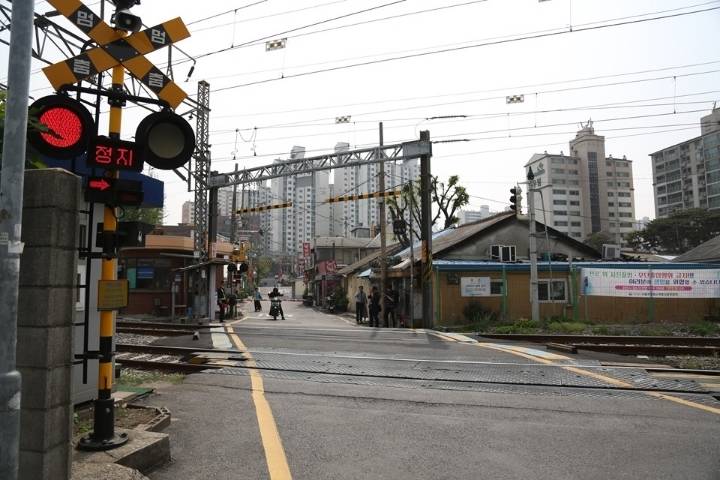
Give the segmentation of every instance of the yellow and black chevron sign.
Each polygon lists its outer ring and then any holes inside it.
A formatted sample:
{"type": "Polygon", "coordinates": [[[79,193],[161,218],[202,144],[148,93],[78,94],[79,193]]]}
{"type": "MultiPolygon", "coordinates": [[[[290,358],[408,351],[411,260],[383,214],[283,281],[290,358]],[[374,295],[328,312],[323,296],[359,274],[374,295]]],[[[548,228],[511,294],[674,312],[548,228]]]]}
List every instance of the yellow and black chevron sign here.
{"type": "Polygon", "coordinates": [[[375,192],[367,193],[355,195],[346,195],[330,198],[327,201],[327,203],[333,203],[366,199],[377,198],[382,198],[398,196],[402,193],[400,190],[393,190],[395,191],[375,192]]]}
{"type": "Polygon", "coordinates": [[[292,202],[287,202],[287,203],[268,205],[246,208],[237,210],[236,213],[238,214],[251,213],[255,213],[275,209],[285,208],[292,207],[292,202]]]}
{"type": "Polygon", "coordinates": [[[190,34],[184,23],[179,17],[125,37],[106,23],[90,9],[77,0],[48,0],[50,4],[101,46],[89,50],[75,57],[44,68],[43,71],[55,89],[80,81],[121,64],[134,76],[143,83],[161,99],[167,102],[172,108],[176,108],[187,96],[183,90],[147,59],[144,55],[189,37],[190,34]]]}

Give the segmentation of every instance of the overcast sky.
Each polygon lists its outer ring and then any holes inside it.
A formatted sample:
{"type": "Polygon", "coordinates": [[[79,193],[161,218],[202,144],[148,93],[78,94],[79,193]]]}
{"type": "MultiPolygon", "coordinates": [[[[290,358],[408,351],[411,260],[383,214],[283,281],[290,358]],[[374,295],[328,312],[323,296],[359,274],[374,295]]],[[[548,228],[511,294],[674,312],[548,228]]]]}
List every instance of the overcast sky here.
{"type": "MultiPolygon", "coordinates": [[[[470,192],[472,209],[487,203],[493,211],[506,208],[510,186],[524,177],[523,166],[534,152],[568,152],[568,143],[581,122],[593,118],[597,134],[606,136],[606,154],[633,160],[637,217],[654,216],[651,167],[648,154],[700,134],[699,121],[720,97],[720,1],[682,0],[486,0],[290,0],[242,1],[145,0],[133,10],[149,26],[181,15],[193,36],[177,45],[198,61],[190,81],[184,82],[190,66],[179,52],[174,52],[176,82],[191,95],[196,93],[198,79],[211,84],[211,118],[212,169],[222,172],[272,163],[275,158],[286,157],[294,145],[306,147],[309,155],[330,151],[338,141],[361,147],[378,142],[378,121],[385,122],[385,144],[415,139],[426,128],[434,140],[470,140],[433,145],[432,172],[442,178],[457,173],[470,192]],[[286,49],[266,52],[264,40],[287,37],[286,49]],[[504,96],[524,94],[526,102],[507,106],[504,96]],[[335,124],[335,116],[352,115],[350,124],[335,124]],[[428,120],[431,116],[467,116],[448,120],[428,120]],[[440,50],[450,51],[419,56],[413,54],[440,50]],[[377,60],[411,57],[383,62],[377,60]]],[[[167,224],[179,223],[181,204],[193,196],[173,172],[157,172],[165,182],[167,224]]],[[[35,61],[31,88],[36,98],[52,91],[35,61]]],[[[124,138],[132,136],[143,110],[127,109],[123,120],[124,138]]],[[[167,61],[167,54],[157,52],[150,57],[157,65],[167,61]]],[[[7,46],[2,53],[3,79],[7,76],[7,46]]],[[[36,3],[39,13],[52,9],[45,1],[36,3]]],[[[47,52],[52,61],[63,60],[59,53],[47,52]]],[[[85,2],[99,12],[100,2],[89,0],[85,2]]]]}

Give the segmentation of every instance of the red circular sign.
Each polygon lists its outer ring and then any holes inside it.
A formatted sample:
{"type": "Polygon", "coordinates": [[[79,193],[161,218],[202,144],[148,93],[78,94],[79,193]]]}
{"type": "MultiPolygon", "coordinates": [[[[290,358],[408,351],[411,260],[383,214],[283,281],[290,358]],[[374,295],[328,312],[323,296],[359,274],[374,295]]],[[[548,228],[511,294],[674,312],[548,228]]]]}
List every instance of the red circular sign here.
{"type": "Polygon", "coordinates": [[[65,148],[74,146],[82,139],[84,127],[81,120],[77,112],[63,106],[59,106],[49,108],[40,115],[39,120],[49,131],[41,133],[42,138],[51,145],[60,148],[65,148]]]}

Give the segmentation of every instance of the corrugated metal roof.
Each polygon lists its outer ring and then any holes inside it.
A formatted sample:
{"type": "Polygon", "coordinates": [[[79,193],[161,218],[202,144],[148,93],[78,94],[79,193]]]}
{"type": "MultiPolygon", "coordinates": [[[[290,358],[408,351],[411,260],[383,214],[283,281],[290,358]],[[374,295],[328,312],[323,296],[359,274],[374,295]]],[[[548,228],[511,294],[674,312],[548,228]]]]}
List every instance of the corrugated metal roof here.
{"type": "Polygon", "coordinates": [[[677,257],[672,261],[676,262],[705,262],[720,263],[720,235],[712,239],[677,257]]]}

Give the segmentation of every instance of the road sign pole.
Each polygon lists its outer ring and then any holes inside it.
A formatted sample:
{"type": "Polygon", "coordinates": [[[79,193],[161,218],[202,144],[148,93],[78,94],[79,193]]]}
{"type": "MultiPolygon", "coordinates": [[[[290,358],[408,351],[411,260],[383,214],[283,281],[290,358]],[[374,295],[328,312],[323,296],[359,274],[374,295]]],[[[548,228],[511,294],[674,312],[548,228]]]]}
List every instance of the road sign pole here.
{"type": "Polygon", "coordinates": [[[11,33],[10,42],[8,77],[8,88],[2,157],[2,174],[0,186],[0,203],[2,207],[0,218],[0,333],[0,414],[0,478],[14,480],[18,477],[21,394],[20,374],[16,369],[16,349],[20,259],[23,247],[21,239],[27,116],[33,25],[34,1],[12,3],[11,33]]]}
{"type": "MultiPolygon", "coordinates": [[[[113,374],[113,354],[112,353],[115,310],[102,310],[100,316],[98,396],[94,403],[94,427],[93,432],[79,442],[78,448],[85,450],[108,450],[125,444],[129,438],[125,434],[116,435],[114,431],[114,400],[112,396],[113,374]]],[[[122,99],[112,99],[109,117],[109,138],[119,140],[120,136],[122,116],[122,99]]],[[[117,231],[117,216],[116,207],[105,205],[104,211],[103,228],[104,235],[113,234],[117,231]]],[[[115,280],[117,271],[116,260],[112,258],[102,258],[101,280],[115,280]]],[[[115,66],[112,71],[112,88],[117,92],[122,92],[124,80],[124,68],[120,66],[115,66]]],[[[110,177],[117,178],[117,171],[107,172],[110,177]]]]}

